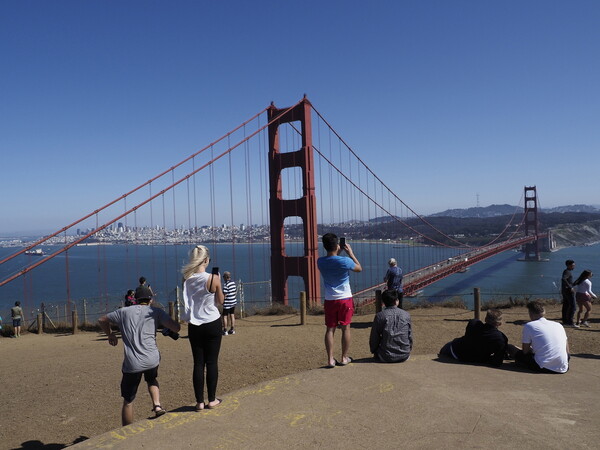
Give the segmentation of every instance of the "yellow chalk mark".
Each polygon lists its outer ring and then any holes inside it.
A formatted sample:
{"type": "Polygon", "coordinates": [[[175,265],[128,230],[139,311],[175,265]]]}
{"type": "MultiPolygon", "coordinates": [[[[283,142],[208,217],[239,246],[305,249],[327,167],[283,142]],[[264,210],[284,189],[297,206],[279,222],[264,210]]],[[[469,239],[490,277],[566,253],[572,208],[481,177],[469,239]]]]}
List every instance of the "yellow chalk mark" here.
{"type": "Polygon", "coordinates": [[[231,414],[237,410],[241,405],[242,401],[248,397],[259,395],[270,395],[282,386],[293,384],[297,385],[301,383],[297,378],[284,377],[253,388],[242,391],[234,395],[226,397],[223,404],[213,410],[204,413],[192,412],[178,412],[168,413],[156,419],[148,420],[144,420],[108,433],[105,437],[97,437],[92,445],[96,448],[111,448],[118,443],[151,429],[158,427],[166,429],[173,429],[183,425],[189,423],[208,417],[219,417],[231,414]]]}
{"type": "Polygon", "coordinates": [[[367,391],[375,391],[379,393],[385,393],[390,392],[394,390],[395,386],[393,383],[389,382],[384,382],[374,385],[372,385],[365,387],[366,392],[367,391]]]}
{"type": "Polygon", "coordinates": [[[309,428],[317,426],[320,427],[333,428],[331,420],[341,413],[341,411],[334,411],[334,412],[327,414],[303,413],[305,412],[291,413],[280,416],[285,420],[288,421],[290,427],[300,427],[309,428]]]}

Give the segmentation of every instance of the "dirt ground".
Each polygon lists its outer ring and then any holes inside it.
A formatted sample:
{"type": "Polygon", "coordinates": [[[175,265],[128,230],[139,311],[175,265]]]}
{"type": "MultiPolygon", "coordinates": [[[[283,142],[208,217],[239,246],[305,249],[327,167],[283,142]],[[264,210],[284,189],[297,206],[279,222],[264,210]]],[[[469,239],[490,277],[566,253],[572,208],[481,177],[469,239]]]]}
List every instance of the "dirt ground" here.
{"type": "MultiPolygon", "coordinates": [[[[116,348],[109,345],[105,335],[95,332],[80,332],[76,334],[26,334],[18,339],[0,338],[2,405],[0,416],[0,449],[58,449],[120,426],[120,399],[119,390],[123,352],[121,341],[116,348]]],[[[306,326],[300,326],[300,315],[254,316],[236,321],[236,335],[224,337],[220,357],[218,396],[264,381],[299,372],[323,367],[326,361],[323,339],[325,330],[323,316],[308,316],[306,326]]],[[[194,404],[192,381],[192,359],[187,337],[187,327],[183,326],[180,339],[176,341],[158,334],[157,338],[162,357],[159,373],[162,406],[168,410],[194,404]]],[[[411,309],[414,338],[413,354],[434,356],[444,343],[463,334],[467,320],[473,317],[473,311],[443,308],[411,309]]],[[[600,355],[600,321],[592,310],[591,329],[566,328],[572,355],[600,355]]],[[[369,358],[368,340],[373,313],[355,316],[352,328],[351,357],[369,358]]],[[[522,325],[529,319],[525,308],[504,309],[504,323],[500,329],[509,337],[509,342],[520,345],[522,325]]],[[[134,406],[135,420],[152,416],[150,400],[142,382],[134,406]]],[[[560,305],[547,307],[547,319],[560,319],[560,305]]],[[[336,357],[340,357],[340,332],[335,335],[336,357]]]]}

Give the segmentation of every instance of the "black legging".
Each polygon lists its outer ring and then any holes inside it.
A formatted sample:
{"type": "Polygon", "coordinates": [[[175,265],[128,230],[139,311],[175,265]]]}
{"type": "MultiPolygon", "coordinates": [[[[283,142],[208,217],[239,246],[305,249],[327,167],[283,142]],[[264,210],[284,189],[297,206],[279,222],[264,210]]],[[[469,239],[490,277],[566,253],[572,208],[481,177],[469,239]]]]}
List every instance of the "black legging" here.
{"type": "Polygon", "coordinates": [[[222,325],[221,318],[212,322],[197,326],[190,323],[188,327],[188,333],[194,361],[193,378],[194,391],[197,403],[204,403],[204,369],[206,366],[206,383],[207,387],[208,401],[211,402],[216,399],[216,391],[218,379],[218,358],[222,337],[222,325]]]}

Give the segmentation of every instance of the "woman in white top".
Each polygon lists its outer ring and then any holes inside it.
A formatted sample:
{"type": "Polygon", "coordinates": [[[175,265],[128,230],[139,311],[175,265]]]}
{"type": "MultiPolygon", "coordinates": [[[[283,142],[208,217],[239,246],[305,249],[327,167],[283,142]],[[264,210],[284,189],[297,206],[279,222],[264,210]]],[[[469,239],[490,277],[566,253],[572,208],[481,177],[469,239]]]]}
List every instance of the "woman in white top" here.
{"type": "Polygon", "coordinates": [[[577,320],[575,326],[577,327],[582,326],[587,327],[591,327],[588,322],[588,320],[591,310],[591,300],[598,297],[591,291],[592,285],[590,279],[593,275],[590,270],[584,270],[574,283],[576,287],[576,300],[579,307],[577,314],[577,320]],[[584,308],[586,310],[583,318],[583,322],[580,323],[580,318],[584,308]]]}
{"type": "Polygon", "coordinates": [[[199,411],[205,408],[212,409],[221,403],[221,399],[216,398],[216,391],[218,379],[218,359],[222,337],[221,315],[217,305],[223,305],[224,297],[221,286],[220,274],[207,274],[206,269],[210,261],[209,251],[205,246],[197,245],[190,253],[190,261],[183,268],[184,285],[183,292],[184,308],[182,319],[188,322],[188,334],[194,360],[193,381],[196,403],[195,410],[199,411]],[[208,403],[204,404],[204,391],[205,369],[208,403]]]}

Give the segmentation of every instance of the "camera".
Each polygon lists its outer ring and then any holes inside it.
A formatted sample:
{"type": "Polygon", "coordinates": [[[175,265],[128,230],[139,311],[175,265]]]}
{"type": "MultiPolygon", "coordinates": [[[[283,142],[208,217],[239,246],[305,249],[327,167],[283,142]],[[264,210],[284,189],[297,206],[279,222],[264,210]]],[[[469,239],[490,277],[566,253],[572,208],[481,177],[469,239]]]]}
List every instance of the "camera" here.
{"type": "Polygon", "coordinates": [[[341,237],[339,240],[339,244],[341,249],[344,249],[346,244],[346,239],[345,237],[341,237]]]}
{"type": "Polygon", "coordinates": [[[162,334],[165,336],[171,337],[174,341],[175,340],[179,339],[180,335],[178,334],[180,333],[174,332],[168,328],[165,327],[164,329],[163,327],[162,334]]]}
{"type": "Polygon", "coordinates": [[[218,275],[219,273],[219,267],[213,267],[212,270],[212,274],[214,275],[218,275]]]}

